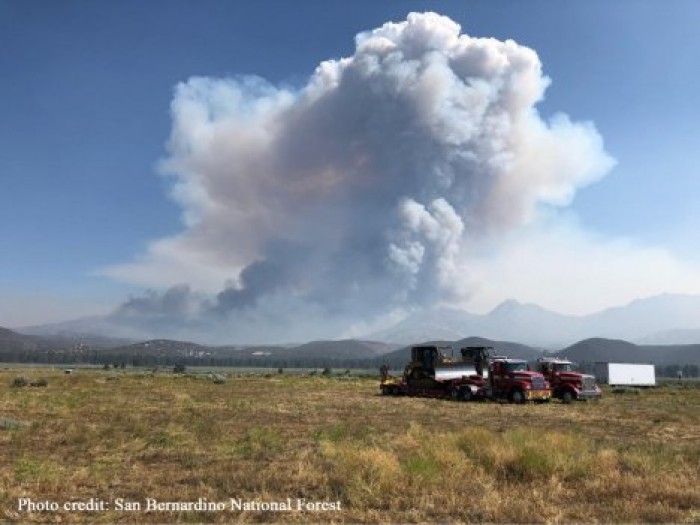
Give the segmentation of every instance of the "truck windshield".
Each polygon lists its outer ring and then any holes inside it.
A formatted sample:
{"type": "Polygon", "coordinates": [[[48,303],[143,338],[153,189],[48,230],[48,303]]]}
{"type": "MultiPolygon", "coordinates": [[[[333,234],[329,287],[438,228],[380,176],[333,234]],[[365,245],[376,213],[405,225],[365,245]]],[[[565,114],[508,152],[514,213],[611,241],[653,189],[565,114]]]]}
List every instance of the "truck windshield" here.
{"type": "Polygon", "coordinates": [[[570,372],[574,371],[574,367],[572,363],[558,363],[554,365],[554,369],[558,372],[570,372]]]}
{"type": "Polygon", "coordinates": [[[510,362],[505,364],[505,367],[508,372],[527,371],[527,363],[523,362],[510,362]]]}

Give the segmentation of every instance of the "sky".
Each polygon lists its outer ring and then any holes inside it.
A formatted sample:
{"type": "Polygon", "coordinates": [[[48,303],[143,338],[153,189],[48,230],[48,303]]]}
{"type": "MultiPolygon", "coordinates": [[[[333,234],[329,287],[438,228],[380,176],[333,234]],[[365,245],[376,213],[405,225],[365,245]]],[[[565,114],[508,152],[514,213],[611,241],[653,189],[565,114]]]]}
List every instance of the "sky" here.
{"type": "Polygon", "coordinates": [[[104,314],[193,323],[203,330],[222,322],[230,333],[265,330],[271,324],[304,326],[298,337],[363,332],[400,317],[416,307],[445,304],[483,313],[507,298],[536,303],[559,312],[584,314],[658,293],[700,293],[700,98],[700,4],[694,1],[467,1],[446,2],[301,1],[0,1],[0,326],[16,327],[104,314]],[[454,51],[459,37],[508,65],[478,65],[473,51],[454,51]],[[369,62],[386,56],[385,40],[403,51],[400,62],[384,61],[371,72],[369,62]],[[419,78],[409,71],[413,51],[427,73],[419,78]],[[409,12],[440,14],[439,19],[409,18],[409,12]],[[450,83],[469,74],[470,85],[450,83]],[[403,25],[375,32],[388,22],[403,25]]]}

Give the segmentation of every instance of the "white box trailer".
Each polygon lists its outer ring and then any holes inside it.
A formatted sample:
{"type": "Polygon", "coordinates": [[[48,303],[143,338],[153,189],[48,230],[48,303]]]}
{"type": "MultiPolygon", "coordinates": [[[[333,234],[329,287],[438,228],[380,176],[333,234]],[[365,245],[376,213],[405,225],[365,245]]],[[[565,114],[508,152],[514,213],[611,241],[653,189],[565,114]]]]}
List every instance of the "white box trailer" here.
{"type": "Polygon", "coordinates": [[[603,384],[607,384],[613,386],[656,386],[655,373],[655,368],[653,364],[613,363],[603,362],[595,363],[594,373],[598,382],[603,384]]]}

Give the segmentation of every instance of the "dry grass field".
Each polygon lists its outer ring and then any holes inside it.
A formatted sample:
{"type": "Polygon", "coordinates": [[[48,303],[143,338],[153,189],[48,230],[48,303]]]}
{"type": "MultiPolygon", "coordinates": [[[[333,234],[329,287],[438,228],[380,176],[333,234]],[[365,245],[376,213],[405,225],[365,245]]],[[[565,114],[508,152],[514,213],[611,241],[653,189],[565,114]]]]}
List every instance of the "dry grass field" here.
{"type": "Polygon", "coordinates": [[[230,377],[221,385],[206,377],[77,371],[72,375],[36,370],[23,372],[31,379],[48,378],[48,387],[10,386],[21,370],[2,370],[0,380],[0,520],[30,522],[434,522],[700,522],[700,387],[667,386],[634,394],[607,394],[602,402],[516,406],[496,403],[457,403],[444,400],[381,397],[375,380],[325,377],[262,376],[230,377]],[[161,502],[219,502],[224,508],[212,510],[148,510],[148,497],[161,502]],[[240,502],[291,504],[294,510],[240,510],[232,507],[231,498],[240,502]],[[43,503],[59,505],[58,510],[27,512],[26,506],[43,503]],[[326,510],[297,509],[298,503],[326,505],[326,510]],[[102,510],[71,510],[70,505],[90,504],[102,510]],[[22,497],[26,508],[18,509],[22,497]]]}

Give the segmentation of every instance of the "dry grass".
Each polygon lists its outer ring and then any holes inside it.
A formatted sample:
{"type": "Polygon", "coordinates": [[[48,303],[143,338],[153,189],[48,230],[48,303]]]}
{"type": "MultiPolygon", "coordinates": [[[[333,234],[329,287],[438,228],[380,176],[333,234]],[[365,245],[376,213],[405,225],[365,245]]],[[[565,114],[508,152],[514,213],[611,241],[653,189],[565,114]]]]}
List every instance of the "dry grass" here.
{"type": "Polygon", "coordinates": [[[607,395],[601,403],[518,406],[487,403],[457,403],[441,400],[381,397],[375,380],[283,376],[231,377],[221,385],[205,377],[125,374],[112,381],[104,371],[80,371],[71,376],[35,371],[48,379],[47,389],[11,388],[14,371],[0,371],[0,417],[15,423],[0,428],[0,519],[43,522],[431,522],[700,522],[700,388],[665,387],[635,395],[607,395]],[[342,511],[117,512],[113,507],[103,512],[54,512],[29,514],[17,511],[18,497],[61,502],[98,498],[111,503],[117,498],[142,502],[148,497],[164,501],[226,501],[231,498],[272,502],[300,497],[310,501],[341,501],[342,511]]]}

